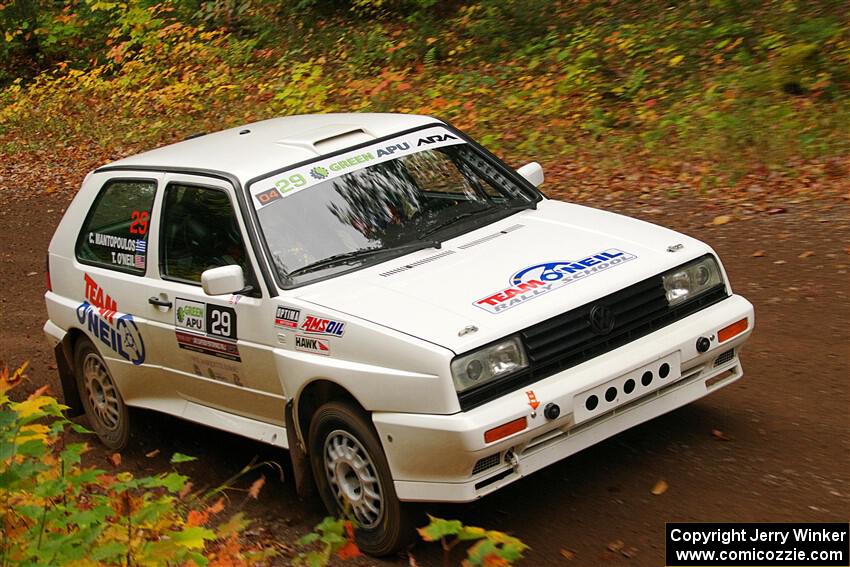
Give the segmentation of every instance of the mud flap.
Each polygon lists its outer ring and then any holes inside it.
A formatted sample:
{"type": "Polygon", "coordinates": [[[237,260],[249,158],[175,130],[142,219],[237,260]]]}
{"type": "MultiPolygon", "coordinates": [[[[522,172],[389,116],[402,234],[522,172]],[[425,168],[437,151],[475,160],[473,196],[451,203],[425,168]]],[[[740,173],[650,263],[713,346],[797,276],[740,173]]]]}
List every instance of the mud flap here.
{"type": "Polygon", "coordinates": [[[64,402],[69,408],[65,413],[67,417],[75,417],[83,413],[83,406],[77,389],[76,380],[73,370],[66,356],[63,343],[59,342],[54,349],[54,353],[61,384],[64,402]]]}
{"type": "Polygon", "coordinates": [[[297,495],[303,500],[313,499],[317,493],[310,462],[304,447],[298,437],[293,417],[293,401],[289,400],[285,407],[285,424],[287,435],[289,451],[293,467],[293,473],[297,495]]]}

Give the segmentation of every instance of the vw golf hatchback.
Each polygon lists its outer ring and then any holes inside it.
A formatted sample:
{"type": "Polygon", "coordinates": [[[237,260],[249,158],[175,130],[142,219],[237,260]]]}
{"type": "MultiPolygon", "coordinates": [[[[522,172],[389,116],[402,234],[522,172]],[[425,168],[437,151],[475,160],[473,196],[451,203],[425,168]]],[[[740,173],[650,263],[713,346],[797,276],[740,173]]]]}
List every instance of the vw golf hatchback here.
{"type": "Polygon", "coordinates": [[[128,406],[153,409],[291,450],[299,491],[314,483],[330,513],[353,516],[361,549],[384,555],[401,547],[409,534],[408,501],[472,501],[628,428],[693,401],[742,377],[738,351],[753,329],[752,304],[734,293],[717,255],[703,242],[664,228],[613,213],[548,199],[538,190],[544,171],[534,162],[515,171],[452,126],[426,115],[334,114],[279,118],[199,137],[117,161],[89,173],[58,228],[49,247],[46,336],[54,348],[67,404],[84,411],[101,441],[116,451],[127,443],[131,422],[128,406]]]}

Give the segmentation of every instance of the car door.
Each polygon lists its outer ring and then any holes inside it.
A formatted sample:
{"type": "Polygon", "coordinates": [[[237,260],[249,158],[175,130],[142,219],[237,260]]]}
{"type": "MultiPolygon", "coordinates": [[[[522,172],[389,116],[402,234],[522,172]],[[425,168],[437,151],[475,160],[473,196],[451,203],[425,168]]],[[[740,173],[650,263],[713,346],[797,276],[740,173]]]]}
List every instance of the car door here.
{"type": "Polygon", "coordinates": [[[285,399],[282,384],[277,375],[267,323],[274,309],[260,287],[255,254],[249,247],[242,218],[237,214],[235,194],[233,185],[219,179],[183,174],[167,174],[161,197],[157,201],[157,274],[151,278],[147,297],[150,319],[161,344],[168,344],[163,354],[164,366],[172,374],[180,396],[190,402],[277,425],[283,425],[285,399]],[[201,274],[207,269],[232,264],[240,265],[252,290],[226,296],[207,296],[201,286],[201,274]]]}
{"type": "Polygon", "coordinates": [[[149,306],[143,297],[148,274],[157,271],[148,252],[155,212],[155,205],[164,175],[150,172],[112,172],[94,173],[87,182],[97,187],[97,193],[76,236],[73,265],[64,268],[60,257],[55,260],[55,272],[67,279],[72,273],[74,280],[69,288],[75,290],[70,298],[75,304],[77,322],[107,362],[125,402],[131,405],[146,405],[145,401],[153,398],[167,399],[174,394],[170,383],[163,380],[159,371],[161,347],[152,335],[148,320],[149,306]]]}

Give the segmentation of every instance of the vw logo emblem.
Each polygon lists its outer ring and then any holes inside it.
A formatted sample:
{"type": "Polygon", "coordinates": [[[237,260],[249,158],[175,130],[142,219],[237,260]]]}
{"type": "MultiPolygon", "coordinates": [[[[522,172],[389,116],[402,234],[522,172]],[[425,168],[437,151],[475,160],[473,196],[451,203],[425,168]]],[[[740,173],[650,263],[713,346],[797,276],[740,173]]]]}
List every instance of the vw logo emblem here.
{"type": "Polygon", "coordinates": [[[604,335],[611,332],[615,325],[615,317],[613,311],[605,305],[598,304],[591,309],[588,317],[592,331],[598,335],[604,335]]]}

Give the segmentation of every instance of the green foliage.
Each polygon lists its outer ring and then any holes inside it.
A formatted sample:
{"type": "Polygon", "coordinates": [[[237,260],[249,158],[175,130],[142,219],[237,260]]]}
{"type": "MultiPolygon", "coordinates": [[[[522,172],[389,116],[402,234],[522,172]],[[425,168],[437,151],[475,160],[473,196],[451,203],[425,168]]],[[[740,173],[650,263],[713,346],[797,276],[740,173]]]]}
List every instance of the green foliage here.
{"type": "Polygon", "coordinates": [[[351,521],[327,517],[315,527],[314,531],[299,539],[298,546],[303,549],[293,560],[293,565],[299,566],[318,567],[327,566],[334,556],[344,560],[351,559],[357,557],[361,554],[354,541],[354,527],[351,521]]]}
{"type": "MultiPolygon", "coordinates": [[[[25,366],[10,375],[7,370],[0,372],[0,536],[0,565],[89,565],[93,560],[103,565],[228,565],[265,560],[270,552],[244,548],[238,537],[248,523],[238,515],[214,526],[213,518],[224,510],[224,498],[211,503],[209,498],[191,494],[187,477],[175,472],[138,479],[128,472],[112,473],[82,466],[81,459],[87,448],[83,443],[66,443],[64,433],[67,428],[82,429],[65,419],[64,408],[41,387],[22,402],[12,402],[7,393],[21,381],[25,366]]],[[[192,460],[183,456],[171,462],[192,460]]]]}
{"type": "Polygon", "coordinates": [[[758,168],[789,170],[801,159],[828,159],[850,153],[850,137],[842,127],[850,118],[850,33],[842,2],[712,0],[671,5],[659,0],[622,0],[616,4],[551,0],[473,0],[469,2],[436,2],[432,0],[302,0],[295,2],[212,0],[14,0],[0,6],[0,22],[6,31],[0,51],[0,131],[19,133],[10,153],[68,145],[135,150],[177,140],[192,132],[210,131],[283,114],[337,111],[396,111],[432,114],[464,127],[496,149],[535,154],[538,160],[563,164],[579,150],[598,164],[632,162],[635,158],[675,171],[683,161],[707,163],[716,177],[758,168]]]}
{"type": "Polygon", "coordinates": [[[461,543],[468,542],[476,542],[467,549],[467,557],[463,562],[464,567],[477,566],[505,566],[510,565],[521,559],[528,546],[518,539],[498,531],[486,530],[482,528],[463,525],[459,520],[446,520],[430,516],[428,525],[418,530],[423,540],[427,542],[440,542],[444,550],[447,565],[450,552],[454,547],[461,543]]]}

